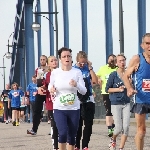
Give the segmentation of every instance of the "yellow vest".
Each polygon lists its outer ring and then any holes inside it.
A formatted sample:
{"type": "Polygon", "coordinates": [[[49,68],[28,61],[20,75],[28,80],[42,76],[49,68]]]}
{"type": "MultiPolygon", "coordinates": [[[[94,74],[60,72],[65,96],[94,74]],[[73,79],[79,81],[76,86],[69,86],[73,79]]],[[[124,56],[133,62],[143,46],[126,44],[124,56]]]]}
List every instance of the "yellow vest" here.
{"type": "Polygon", "coordinates": [[[98,76],[99,76],[102,81],[102,89],[101,90],[102,94],[109,94],[105,92],[105,89],[107,82],[108,79],[110,74],[118,69],[117,68],[117,67],[113,69],[112,68],[108,66],[108,63],[107,65],[100,67],[99,71],[95,74],[98,76]]]}

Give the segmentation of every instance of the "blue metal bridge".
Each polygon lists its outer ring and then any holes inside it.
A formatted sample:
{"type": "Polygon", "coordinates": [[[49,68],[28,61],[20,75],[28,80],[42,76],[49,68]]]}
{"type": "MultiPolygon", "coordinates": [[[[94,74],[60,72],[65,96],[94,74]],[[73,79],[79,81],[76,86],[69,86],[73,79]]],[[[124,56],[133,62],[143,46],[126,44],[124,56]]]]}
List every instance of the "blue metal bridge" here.
{"type": "MultiPolygon", "coordinates": [[[[59,36],[57,23],[57,2],[60,2],[61,0],[48,0],[48,4],[49,12],[41,12],[40,4],[44,1],[36,0],[36,5],[35,12],[33,12],[33,4],[34,0],[18,0],[16,7],[15,28],[13,38],[12,56],[11,60],[10,73],[9,79],[10,83],[16,82],[25,89],[27,84],[31,83],[31,78],[34,73],[35,68],[34,37],[32,26],[35,15],[35,21],[41,25],[41,14],[48,13],[49,15],[49,27],[50,55],[57,55],[58,45],[58,36],[59,36]],[[54,49],[54,35],[56,33],[56,46],[54,49]],[[54,28],[54,23],[55,25],[55,31],[54,28]]],[[[105,16],[105,22],[106,44],[106,59],[108,55],[113,53],[112,29],[112,25],[111,4],[114,0],[104,0],[105,16]]],[[[141,38],[146,31],[146,0],[137,0],[138,15],[138,41],[140,46],[141,38]]],[[[81,0],[81,7],[82,29],[82,50],[88,53],[88,42],[87,19],[87,6],[88,0],[81,0]]],[[[69,47],[69,29],[68,6],[68,0],[62,0],[63,14],[64,34],[64,47],[69,47]]],[[[122,0],[117,0],[120,5],[120,12],[119,10],[120,18],[120,27],[119,25],[120,33],[120,42],[121,44],[120,49],[123,49],[124,44],[123,41],[123,18],[122,11],[122,0]]],[[[41,54],[41,30],[37,31],[38,47],[38,61],[41,54]]],[[[141,49],[139,46],[139,52],[141,49]]]]}

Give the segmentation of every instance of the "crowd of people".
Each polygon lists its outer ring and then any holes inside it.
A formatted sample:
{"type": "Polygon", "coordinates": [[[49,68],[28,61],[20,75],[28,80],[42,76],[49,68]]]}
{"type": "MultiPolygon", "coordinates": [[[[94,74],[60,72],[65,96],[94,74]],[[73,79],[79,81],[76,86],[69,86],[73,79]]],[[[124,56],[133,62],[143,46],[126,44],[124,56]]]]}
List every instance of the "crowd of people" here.
{"type": "Polygon", "coordinates": [[[110,150],[116,150],[116,140],[118,135],[122,132],[119,150],[123,150],[129,133],[130,117],[130,112],[135,113],[135,116],[137,124],[137,132],[135,137],[135,141],[137,150],[143,150],[144,144],[144,138],[146,131],[146,127],[145,122],[146,114],[150,112],[150,74],[146,71],[150,70],[150,33],[146,33],[142,38],[141,46],[144,52],[134,56],[130,61],[128,66],[126,68],[126,57],[122,54],[115,55],[111,54],[108,58],[108,63],[105,65],[100,67],[99,71],[95,73],[92,66],[92,62],[89,61],[87,54],[83,51],[78,51],[75,64],[73,64],[72,57],[72,50],[68,48],[62,47],[58,52],[59,60],[53,56],[48,57],[43,54],[40,58],[40,66],[35,71],[35,75],[32,76],[32,82],[27,87],[26,91],[23,91],[21,87],[19,87],[17,83],[13,83],[10,88],[7,83],[6,88],[2,93],[1,98],[3,100],[4,110],[4,116],[6,124],[12,120],[13,126],[19,126],[20,119],[24,120],[25,112],[28,114],[28,122],[30,122],[30,117],[32,117],[33,122],[31,129],[27,129],[27,134],[36,135],[42,116],[43,104],[45,103],[48,114],[48,122],[51,122],[51,134],[53,149],[58,150],[80,150],[80,142],[82,145],[82,150],[89,150],[88,146],[92,132],[93,121],[95,112],[95,104],[93,90],[93,84],[99,84],[106,112],[106,125],[108,129],[108,137],[110,137],[110,141],[108,141],[110,150]],[[134,99],[134,104],[131,109],[130,103],[131,99],[134,99]],[[32,110],[32,116],[29,115],[32,110]],[[84,123],[84,130],[82,128],[84,123]],[[59,61],[59,67],[57,66],[59,61]]]}

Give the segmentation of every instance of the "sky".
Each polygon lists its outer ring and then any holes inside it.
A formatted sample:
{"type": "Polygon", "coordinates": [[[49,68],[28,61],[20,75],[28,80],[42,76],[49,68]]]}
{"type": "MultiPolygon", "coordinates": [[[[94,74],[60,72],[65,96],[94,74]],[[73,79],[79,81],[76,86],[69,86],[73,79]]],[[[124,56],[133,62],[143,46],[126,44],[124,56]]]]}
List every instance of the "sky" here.
{"type": "MultiPolygon", "coordinates": [[[[105,29],[104,6],[104,0],[87,0],[88,34],[88,58],[92,63],[96,73],[100,67],[106,63],[105,57],[105,29]]],[[[123,0],[123,8],[124,14],[123,12],[124,22],[124,46],[125,54],[127,58],[127,63],[133,55],[138,53],[138,35],[137,12],[137,0],[123,0]]],[[[14,31],[14,24],[16,12],[16,6],[17,0],[6,0],[4,1],[0,0],[0,23],[1,21],[0,28],[0,67],[2,67],[3,57],[5,53],[6,53],[8,49],[7,45],[8,37],[10,40],[10,45],[12,42],[12,36],[9,38],[10,34],[14,31]]],[[[73,51],[72,55],[74,63],[77,52],[82,50],[82,43],[81,20],[81,0],[68,0],[69,10],[69,42],[70,40],[69,46],[73,51]]],[[[119,0],[112,0],[112,21],[113,43],[113,54],[119,54],[119,0]]],[[[49,56],[50,55],[49,40],[49,29],[48,20],[42,17],[41,20],[42,45],[42,54],[49,56]]],[[[62,0],[57,0],[58,10],[59,14],[58,15],[59,45],[58,47],[61,48],[64,42],[63,35],[63,17],[62,0]]],[[[147,6],[146,5],[147,10],[146,23],[147,29],[146,27],[146,32],[150,32],[149,23],[150,25],[150,17],[147,15],[150,14],[150,0],[146,0],[147,6]]],[[[9,80],[9,73],[11,62],[10,58],[9,60],[5,58],[6,76],[6,84],[9,80]]],[[[48,0],[41,0],[41,11],[48,12],[48,0]]],[[[36,34],[34,31],[34,35],[35,39],[34,41],[35,57],[35,67],[37,67],[37,43],[36,34]]],[[[4,69],[0,68],[0,90],[3,89],[3,70],[4,69]]],[[[10,53],[12,50],[10,47],[10,53]]],[[[34,3],[35,7],[36,0],[34,3]]]]}

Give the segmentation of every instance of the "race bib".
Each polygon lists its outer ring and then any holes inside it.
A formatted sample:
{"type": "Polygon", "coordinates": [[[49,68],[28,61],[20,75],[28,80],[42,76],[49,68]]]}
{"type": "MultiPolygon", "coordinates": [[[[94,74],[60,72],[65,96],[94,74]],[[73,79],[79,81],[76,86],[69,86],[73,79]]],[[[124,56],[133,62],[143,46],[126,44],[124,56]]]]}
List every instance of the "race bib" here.
{"type": "Polygon", "coordinates": [[[64,106],[66,106],[73,105],[75,100],[75,94],[71,93],[72,94],[65,94],[60,97],[60,103],[64,106]]]}
{"type": "Polygon", "coordinates": [[[150,79],[143,79],[142,86],[142,91],[145,92],[150,92],[150,79]]]}

